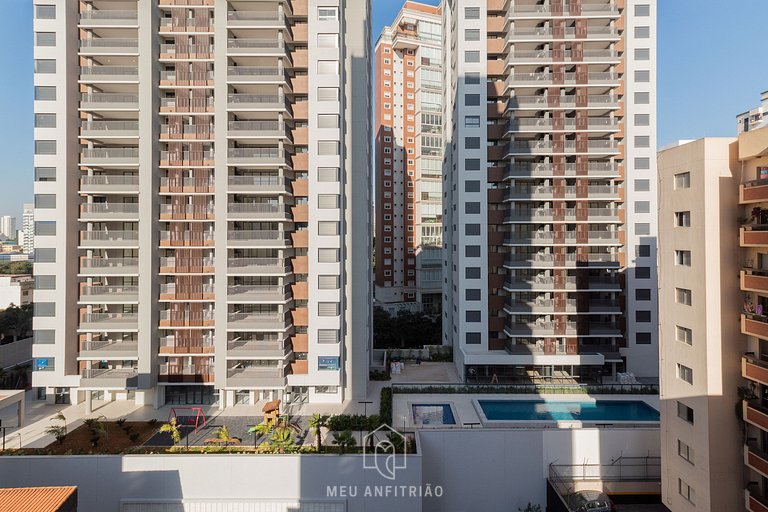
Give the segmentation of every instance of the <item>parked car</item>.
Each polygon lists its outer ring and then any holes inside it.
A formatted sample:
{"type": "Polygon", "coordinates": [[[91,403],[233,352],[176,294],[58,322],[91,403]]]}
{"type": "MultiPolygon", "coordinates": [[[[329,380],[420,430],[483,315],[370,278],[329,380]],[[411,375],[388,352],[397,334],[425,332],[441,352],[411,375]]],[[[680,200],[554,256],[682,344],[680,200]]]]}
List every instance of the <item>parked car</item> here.
{"type": "Polygon", "coordinates": [[[568,504],[570,509],[574,512],[616,512],[616,508],[611,499],[604,492],[589,490],[572,493],[568,498],[568,504]]]}

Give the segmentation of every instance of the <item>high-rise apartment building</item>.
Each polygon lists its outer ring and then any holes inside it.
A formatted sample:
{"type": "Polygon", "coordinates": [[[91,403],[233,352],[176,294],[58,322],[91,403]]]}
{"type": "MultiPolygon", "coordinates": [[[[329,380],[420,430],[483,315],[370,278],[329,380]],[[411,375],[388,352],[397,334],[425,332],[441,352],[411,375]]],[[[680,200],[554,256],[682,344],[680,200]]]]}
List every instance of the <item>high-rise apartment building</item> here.
{"type": "Polygon", "coordinates": [[[743,302],[737,277],[744,264],[736,243],[740,173],[736,138],[706,138],[673,146],[661,151],[658,156],[659,190],[659,294],[662,487],[664,504],[673,512],[743,510],[743,439],[735,408],[739,402],[738,387],[742,386],[741,361],[747,345],[737,326],[734,305],[743,302]]]}
{"type": "Polygon", "coordinates": [[[443,325],[444,343],[453,343],[455,363],[466,380],[488,381],[569,374],[585,382],[616,379],[619,372],[652,378],[658,375],[657,351],[655,106],[656,2],[652,0],[552,0],[544,3],[534,0],[448,0],[443,4],[446,83],[444,123],[446,150],[444,173],[444,268],[443,325]]]}
{"type": "Polygon", "coordinates": [[[768,126],[768,91],[764,91],[761,95],[761,102],[759,106],[737,116],[737,132],[740,133],[768,126]]]}
{"type": "Polygon", "coordinates": [[[371,229],[369,49],[369,2],[364,0],[123,0],[35,0],[35,261],[36,291],[33,383],[60,402],[103,399],[135,399],[137,404],[246,404],[261,400],[336,402],[366,394],[368,347],[371,336],[371,229]]]}
{"type": "Polygon", "coordinates": [[[440,8],[407,0],[392,25],[384,28],[375,47],[376,110],[376,243],[375,247],[376,277],[376,300],[381,303],[416,303],[427,312],[438,312],[441,305],[442,275],[442,164],[443,153],[442,118],[443,81],[442,62],[442,24],[440,8]]]}
{"type": "Polygon", "coordinates": [[[1,217],[0,218],[0,235],[4,236],[7,239],[12,239],[17,236],[16,223],[16,217],[6,215],[1,217]]]}
{"type": "Polygon", "coordinates": [[[22,226],[21,228],[18,242],[22,247],[23,252],[26,254],[32,254],[34,251],[34,204],[23,204],[22,222],[22,226]]]}

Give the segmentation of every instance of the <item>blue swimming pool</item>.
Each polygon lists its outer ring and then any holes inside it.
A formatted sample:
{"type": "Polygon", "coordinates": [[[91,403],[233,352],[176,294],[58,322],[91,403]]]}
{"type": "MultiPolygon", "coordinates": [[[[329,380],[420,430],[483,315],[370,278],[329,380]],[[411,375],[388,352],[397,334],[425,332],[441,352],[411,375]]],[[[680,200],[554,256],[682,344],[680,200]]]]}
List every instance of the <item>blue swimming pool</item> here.
{"type": "Polygon", "coordinates": [[[574,401],[513,400],[512,400],[477,400],[487,419],[493,421],[573,421],[590,422],[631,421],[642,422],[659,421],[659,412],[649,405],[642,401],[616,400],[601,400],[584,402],[574,401]]]}
{"type": "Polygon", "coordinates": [[[451,408],[450,404],[413,404],[412,406],[414,425],[455,425],[456,421],[451,408]]]}

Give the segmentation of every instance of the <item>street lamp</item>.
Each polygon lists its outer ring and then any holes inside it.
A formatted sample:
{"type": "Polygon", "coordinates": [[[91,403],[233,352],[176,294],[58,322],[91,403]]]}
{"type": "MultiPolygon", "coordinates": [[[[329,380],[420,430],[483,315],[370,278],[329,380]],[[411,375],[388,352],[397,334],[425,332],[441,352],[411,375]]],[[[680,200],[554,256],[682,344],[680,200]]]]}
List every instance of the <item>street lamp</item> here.
{"type": "MultiPolygon", "coordinates": [[[[367,420],[367,406],[368,404],[372,404],[374,402],[368,401],[358,401],[358,404],[363,404],[364,406],[364,416],[367,420]]],[[[363,441],[362,430],[359,432],[360,436],[360,443],[362,447],[363,441]]],[[[366,427],[368,426],[366,420],[366,427]]]]}

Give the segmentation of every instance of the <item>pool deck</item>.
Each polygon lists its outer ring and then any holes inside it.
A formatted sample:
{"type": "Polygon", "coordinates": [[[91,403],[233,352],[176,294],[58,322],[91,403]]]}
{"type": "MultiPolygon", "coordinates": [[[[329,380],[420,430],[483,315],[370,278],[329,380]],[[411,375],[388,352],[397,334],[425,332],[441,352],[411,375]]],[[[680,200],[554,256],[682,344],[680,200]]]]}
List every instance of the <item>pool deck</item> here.
{"type": "MultiPolygon", "coordinates": [[[[631,395],[627,394],[599,395],[564,394],[394,394],[393,399],[393,422],[396,429],[404,426],[407,430],[422,429],[467,428],[501,427],[508,428],[519,423],[519,428],[540,428],[544,424],[538,421],[518,422],[488,422],[478,414],[474,400],[530,400],[571,401],[580,402],[590,400],[642,401],[655,409],[660,411],[660,401],[658,395],[631,395]],[[456,425],[415,425],[413,421],[412,404],[450,404],[456,421],[456,425]]],[[[567,421],[546,422],[546,428],[581,428],[581,422],[567,421]]],[[[658,425],[657,421],[652,423],[658,425]]]]}

